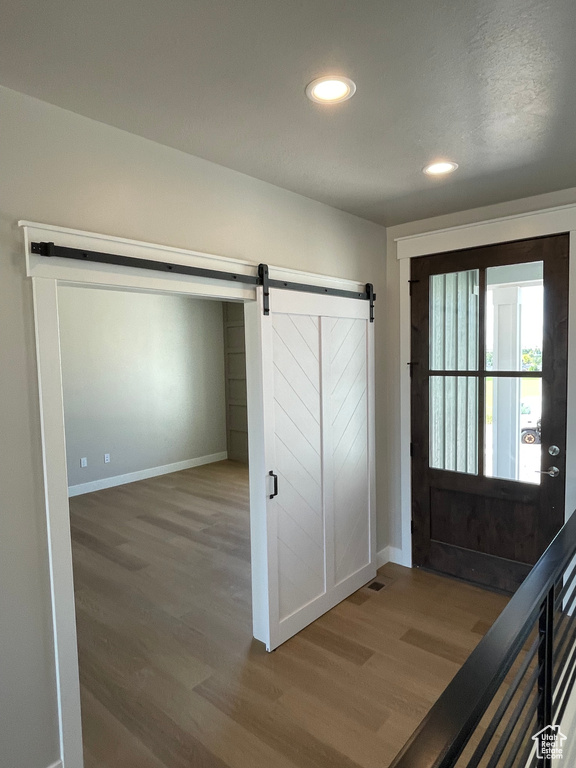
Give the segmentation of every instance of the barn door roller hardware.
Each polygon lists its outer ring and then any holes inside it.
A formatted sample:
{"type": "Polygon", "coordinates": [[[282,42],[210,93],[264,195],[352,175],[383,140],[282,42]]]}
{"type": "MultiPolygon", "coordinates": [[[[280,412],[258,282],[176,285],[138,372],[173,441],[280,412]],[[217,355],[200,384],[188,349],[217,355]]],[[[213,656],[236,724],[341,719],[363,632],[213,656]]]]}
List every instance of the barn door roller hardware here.
{"type": "Polygon", "coordinates": [[[144,259],[59,246],[51,242],[32,242],[30,253],[47,257],[55,257],[135,268],[228,281],[263,287],[263,314],[268,315],[270,311],[270,288],[280,289],[365,300],[370,301],[370,322],[374,320],[374,302],[376,298],[372,283],[367,283],[364,292],[349,291],[315,285],[270,279],[268,275],[268,265],[262,264],[258,265],[257,275],[249,275],[144,259]]]}
{"type": "Polygon", "coordinates": [[[374,304],[376,297],[371,283],[366,283],[366,288],[364,292],[357,292],[331,288],[315,285],[278,280],[269,278],[268,273],[268,266],[264,264],[260,264],[258,268],[259,280],[259,284],[263,286],[263,297],[264,315],[269,314],[269,289],[273,288],[326,295],[365,300],[370,301],[370,321],[374,322],[374,304]]]}
{"type": "Polygon", "coordinates": [[[263,291],[263,315],[269,315],[270,311],[269,284],[269,274],[268,265],[264,264],[259,264],[258,269],[258,273],[259,283],[262,287],[263,291]]]}

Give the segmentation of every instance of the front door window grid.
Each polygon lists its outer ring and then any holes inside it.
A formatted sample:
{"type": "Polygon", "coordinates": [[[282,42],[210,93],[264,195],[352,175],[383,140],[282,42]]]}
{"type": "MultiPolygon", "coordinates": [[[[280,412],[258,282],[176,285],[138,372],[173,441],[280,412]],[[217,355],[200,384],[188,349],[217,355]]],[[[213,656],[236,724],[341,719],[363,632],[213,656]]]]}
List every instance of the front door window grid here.
{"type": "Polygon", "coordinates": [[[543,261],[431,275],[429,279],[430,306],[429,355],[429,467],[438,469],[539,484],[541,419],[542,407],[542,358],[543,336],[543,261]]]}

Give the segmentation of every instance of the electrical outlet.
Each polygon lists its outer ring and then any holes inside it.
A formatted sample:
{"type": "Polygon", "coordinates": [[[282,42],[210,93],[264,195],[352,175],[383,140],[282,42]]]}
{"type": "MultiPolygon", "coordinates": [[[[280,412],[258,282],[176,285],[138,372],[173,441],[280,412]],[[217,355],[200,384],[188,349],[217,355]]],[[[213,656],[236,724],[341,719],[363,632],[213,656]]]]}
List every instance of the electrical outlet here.
{"type": "Polygon", "coordinates": [[[108,453],[104,454],[104,463],[110,463],[110,455],[111,454],[108,453]]]}
{"type": "Polygon", "coordinates": [[[81,468],[86,468],[88,464],[87,459],[88,458],[84,457],[80,459],[80,464],[81,468]]]}

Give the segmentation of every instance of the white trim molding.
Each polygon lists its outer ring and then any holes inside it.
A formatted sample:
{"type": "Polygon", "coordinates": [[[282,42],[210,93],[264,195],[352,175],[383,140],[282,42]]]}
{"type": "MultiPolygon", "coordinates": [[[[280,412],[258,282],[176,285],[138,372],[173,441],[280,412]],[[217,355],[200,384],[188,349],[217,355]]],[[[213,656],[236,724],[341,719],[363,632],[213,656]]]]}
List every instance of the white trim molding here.
{"type": "Polygon", "coordinates": [[[390,552],[391,546],[387,546],[380,550],[376,554],[376,564],[377,568],[380,568],[391,560],[390,556],[390,552]]]}
{"type": "MultiPolygon", "coordinates": [[[[169,262],[194,267],[225,271],[233,271],[238,274],[256,275],[257,264],[216,255],[151,243],[27,221],[18,221],[25,234],[26,272],[28,277],[42,277],[84,285],[101,286],[132,290],[150,290],[193,295],[224,300],[255,300],[256,290],[254,286],[206,278],[186,276],[113,265],[109,265],[30,254],[30,243],[34,241],[53,242],[57,245],[78,249],[119,255],[153,261],[169,262]]],[[[351,280],[269,265],[269,277],[273,279],[305,283],[356,292],[365,292],[365,285],[351,280]]]]}
{"type": "Polygon", "coordinates": [[[57,760],[57,761],[48,766],[47,768],[64,768],[63,763],[61,760],[57,760]]]}
{"type": "Polygon", "coordinates": [[[60,751],[61,758],[68,768],[82,768],[83,754],[81,730],[81,710],[70,528],[67,487],[66,455],[57,294],[56,280],[38,278],[33,281],[33,289],[43,468],[44,493],[48,543],[48,555],[52,608],[60,751]]]}
{"type": "Polygon", "coordinates": [[[411,567],[411,558],[406,558],[402,548],[389,545],[378,551],[376,555],[376,564],[378,569],[390,562],[407,567],[411,567]]]}
{"type": "Polygon", "coordinates": [[[499,218],[492,219],[395,238],[398,259],[404,259],[496,243],[542,236],[572,231],[576,228],[576,205],[572,204],[548,209],[499,218]]]}
{"type": "Polygon", "coordinates": [[[416,234],[394,238],[399,262],[400,328],[400,363],[399,367],[400,385],[400,489],[401,559],[408,564],[411,560],[411,522],[410,431],[411,427],[410,400],[410,379],[407,364],[410,360],[410,330],[411,322],[409,289],[410,259],[427,255],[568,232],[570,236],[569,328],[567,424],[566,519],[576,506],[576,220],[576,205],[572,204],[499,218],[494,218],[449,228],[444,227],[416,234]]]}
{"type": "Polygon", "coordinates": [[[222,452],[173,463],[106,478],[68,487],[68,497],[73,497],[104,489],[118,486],[154,477],[181,471],[187,469],[211,463],[222,461],[228,459],[228,453],[222,452]]]}

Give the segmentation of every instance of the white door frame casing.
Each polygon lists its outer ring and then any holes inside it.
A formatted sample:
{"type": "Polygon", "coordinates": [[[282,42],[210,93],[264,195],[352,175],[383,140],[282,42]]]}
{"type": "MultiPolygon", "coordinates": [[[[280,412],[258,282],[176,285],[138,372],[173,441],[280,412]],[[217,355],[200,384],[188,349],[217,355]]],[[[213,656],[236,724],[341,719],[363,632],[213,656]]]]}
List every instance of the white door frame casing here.
{"type": "MultiPolygon", "coordinates": [[[[63,768],[83,768],[79,678],[69,513],[58,309],[58,283],[103,289],[157,292],[224,301],[255,302],[257,293],[255,286],[211,279],[181,276],[170,273],[37,256],[30,253],[30,242],[57,241],[57,245],[151,260],[253,275],[256,264],[202,253],[31,222],[21,221],[24,232],[27,277],[32,278],[33,287],[46,520],[51,591],[61,760],[63,768]]],[[[361,293],[366,287],[351,281],[287,269],[273,267],[270,274],[273,279],[327,286],[361,293]]],[[[258,365],[258,359],[251,360],[247,353],[247,366],[258,365]]],[[[264,482],[264,477],[256,479],[254,488],[259,488],[264,482]]],[[[252,541],[252,548],[258,547],[258,541],[252,541]]]]}
{"type": "Polygon", "coordinates": [[[411,313],[409,287],[411,258],[493,244],[568,232],[570,236],[570,252],[568,352],[567,442],[566,447],[566,520],[576,507],[576,278],[576,204],[558,207],[447,228],[394,238],[399,262],[400,324],[400,506],[401,532],[401,559],[403,564],[411,564],[412,537],[411,532],[412,502],[410,445],[411,435],[410,392],[409,362],[411,353],[411,313]]]}

